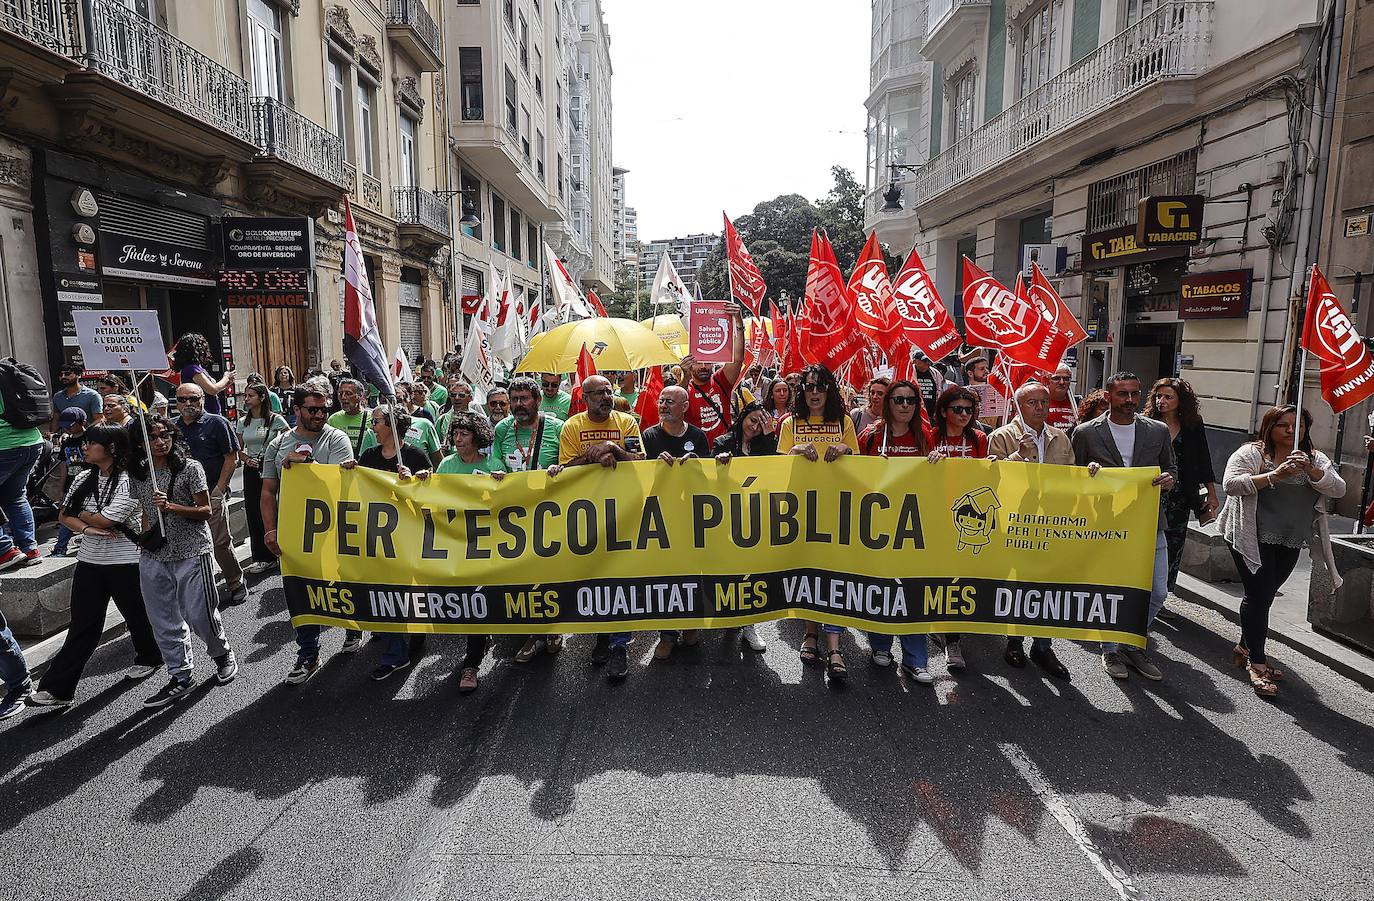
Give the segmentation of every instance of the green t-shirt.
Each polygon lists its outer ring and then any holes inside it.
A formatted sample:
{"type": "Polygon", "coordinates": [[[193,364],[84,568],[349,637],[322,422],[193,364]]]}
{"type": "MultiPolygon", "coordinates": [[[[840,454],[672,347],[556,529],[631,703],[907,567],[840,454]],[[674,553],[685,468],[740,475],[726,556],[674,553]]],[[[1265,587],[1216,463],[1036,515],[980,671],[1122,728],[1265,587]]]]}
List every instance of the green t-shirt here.
{"type": "MultiPolygon", "coordinates": [[[[440,447],[437,433],[433,424],[425,419],[417,417],[412,419],[411,425],[407,430],[404,443],[416,448],[430,456],[440,451],[440,447]]],[[[365,451],[378,443],[374,433],[369,429],[366,434],[361,451],[365,451]]]]}
{"type": "Polygon", "coordinates": [[[440,383],[436,382],[429,394],[430,401],[437,406],[441,406],[448,401],[449,391],[440,383]]]}
{"type": "Polygon", "coordinates": [[[548,413],[563,421],[567,420],[572,397],[569,393],[560,391],[556,397],[551,399],[541,392],[540,401],[540,412],[548,413]]]}
{"type": "Polygon", "coordinates": [[[356,454],[360,454],[366,437],[370,432],[370,424],[371,418],[370,411],[360,408],[358,413],[351,415],[342,410],[337,411],[330,415],[327,421],[329,425],[339,429],[347,435],[352,443],[356,454]]]}
{"type": "Polygon", "coordinates": [[[641,392],[638,388],[632,392],[626,393],[617,388],[617,395],[626,399],[630,407],[630,411],[634,413],[638,397],[641,392]]]}
{"type": "MultiPolygon", "coordinates": [[[[0,450],[7,450],[26,447],[42,443],[42,437],[38,428],[16,428],[0,417],[0,450]]],[[[0,396],[0,414],[4,413],[4,401],[0,396]]]]}
{"type": "Polygon", "coordinates": [[[456,453],[451,454],[443,459],[435,471],[438,474],[472,474],[478,472],[486,472],[507,471],[503,462],[494,452],[474,463],[469,463],[465,461],[456,453]]]}
{"type": "Polygon", "coordinates": [[[516,472],[534,468],[543,469],[558,462],[559,441],[564,422],[546,413],[543,418],[545,424],[539,447],[530,466],[525,463],[537,427],[519,428],[513,415],[505,418],[496,425],[492,453],[501,458],[507,472],[516,472]]]}
{"type": "Polygon", "coordinates": [[[280,399],[276,393],[269,391],[268,393],[271,412],[279,413],[283,412],[283,407],[280,399]]]}

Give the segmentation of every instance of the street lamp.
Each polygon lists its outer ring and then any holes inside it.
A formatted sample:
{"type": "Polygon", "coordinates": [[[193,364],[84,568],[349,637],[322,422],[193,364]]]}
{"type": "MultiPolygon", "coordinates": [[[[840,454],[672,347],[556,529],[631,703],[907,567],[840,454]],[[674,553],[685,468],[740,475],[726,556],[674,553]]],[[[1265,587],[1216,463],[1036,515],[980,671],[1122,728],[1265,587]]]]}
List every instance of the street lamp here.
{"type": "Polygon", "coordinates": [[[481,225],[481,221],[477,207],[469,197],[469,193],[475,189],[467,187],[457,189],[439,190],[434,192],[437,197],[447,200],[455,196],[461,194],[463,198],[462,203],[462,216],[458,223],[464,227],[475,228],[481,225]]]}
{"type": "Polygon", "coordinates": [[[902,192],[896,183],[896,170],[901,170],[915,174],[920,167],[898,163],[889,163],[889,188],[883,195],[885,203],[879,212],[886,213],[895,213],[903,211],[902,192]]]}

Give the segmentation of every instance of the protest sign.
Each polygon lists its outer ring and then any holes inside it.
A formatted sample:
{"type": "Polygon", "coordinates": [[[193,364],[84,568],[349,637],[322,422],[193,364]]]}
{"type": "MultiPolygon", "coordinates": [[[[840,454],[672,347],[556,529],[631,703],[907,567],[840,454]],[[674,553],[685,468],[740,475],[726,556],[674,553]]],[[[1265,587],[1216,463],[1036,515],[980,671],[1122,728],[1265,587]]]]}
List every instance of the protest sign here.
{"type": "Polygon", "coordinates": [[[169,365],[156,310],[118,310],[92,309],[73,311],[73,318],[85,368],[89,370],[164,371],[169,365]]]}
{"type": "Polygon", "coordinates": [[[689,329],[689,352],[697,363],[729,363],[732,359],[734,328],[730,302],[721,301],[692,300],[689,329]]]}
{"type": "Polygon", "coordinates": [[[495,633],[599,633],[621,629],[718,628],[792,617],[893,634],[936,632],[1010,634],[1145,644],[1159,492],[1149,484],[1157,469],[1107,469],[1094,478],[1080,468],[969,460],[923,461],[849,458],[829,464],[788,457],[688,462],[670,467],[650,462],[507,475],[500,483],[487,476],[440,476],[399,482],[390,474],[317,465],[294,466],[283,476],[279,525],[285,592],[293,621],[390,632],[495,633]]]}

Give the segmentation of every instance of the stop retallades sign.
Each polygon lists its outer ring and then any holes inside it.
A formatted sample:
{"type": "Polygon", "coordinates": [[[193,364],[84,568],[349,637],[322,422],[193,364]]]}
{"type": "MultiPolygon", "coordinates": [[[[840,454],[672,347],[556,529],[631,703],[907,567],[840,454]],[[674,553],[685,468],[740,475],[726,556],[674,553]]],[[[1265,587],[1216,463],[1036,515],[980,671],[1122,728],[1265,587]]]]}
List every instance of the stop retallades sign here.
{"type": "Polygon", "coordinates": [[[117,311],[94,309],[73,311],[74,324],[85,367],[89,370],[119,370],[162,371],[168,368],[169,364],[156,310],[129,310],[117,311]]]}
{"type": "Polygon", "coordinates": [[[689,351],[695,362],[710,363],[729,363],[733,360],[734,324],[731,302],[722,301],[693,300],[691,304],[690,322],[689,351]]]}

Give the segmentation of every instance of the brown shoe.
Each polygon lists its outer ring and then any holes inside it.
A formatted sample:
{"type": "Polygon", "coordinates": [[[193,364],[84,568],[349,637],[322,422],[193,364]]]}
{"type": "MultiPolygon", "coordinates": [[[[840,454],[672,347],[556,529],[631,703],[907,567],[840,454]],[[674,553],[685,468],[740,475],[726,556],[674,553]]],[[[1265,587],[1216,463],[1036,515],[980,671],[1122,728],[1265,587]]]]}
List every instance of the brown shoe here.
{"type": "Polygon", "coordinates": [[[545,649],[546,653],[551,654],[556,654],[562,650],[564,643],[564,636],[560,634],[558,635],[552,635],[547,637],[545,649]]]}
{"type": "Polygon", "coordinates": [[[668,639],[660,639],[655,648],[653,656],[655,660],[665,660],[669,658],[673,652],[676,642],[668,639]]]}
{"type": "Polygon", "coordinates": [[[465,694],[470,693],[476,690],[479,682],[477,668],[471,667],[467,667],[462,670],[461,677],[459,682],[458,691],[465,694]]]}
{"type": "Polygon", "coordinates": [[[698,644],[700,640],[700,630],[685,630],[682,634],[682,643],[687,646],[694,646],[698,644]]]}

